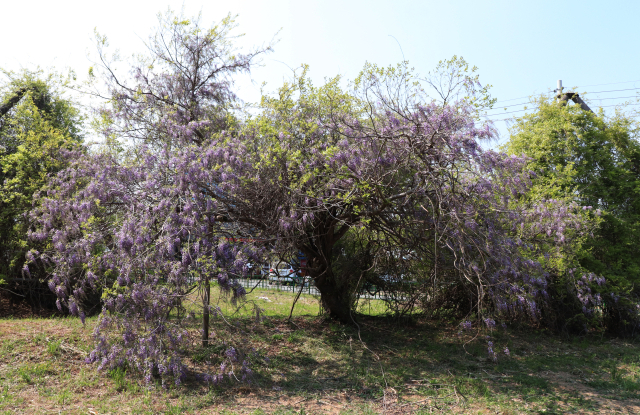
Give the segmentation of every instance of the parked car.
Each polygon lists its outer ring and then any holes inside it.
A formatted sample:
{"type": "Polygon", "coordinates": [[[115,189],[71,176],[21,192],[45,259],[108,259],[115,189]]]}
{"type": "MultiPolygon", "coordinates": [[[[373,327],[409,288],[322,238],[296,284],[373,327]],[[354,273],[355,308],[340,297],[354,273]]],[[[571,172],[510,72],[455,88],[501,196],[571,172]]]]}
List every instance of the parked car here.
{"type": "Polygon", "coordinates": [[[411,287],[416,285],[416,281],[407,279],[409,278],[403,274],[398,276],[396,275],[384,274],[373,277],[369,280],[364,282],[360,290],[360,295],[368,294],[374,296],[380,292],[389,291],[398,291],[411,289],[411,287]]]}

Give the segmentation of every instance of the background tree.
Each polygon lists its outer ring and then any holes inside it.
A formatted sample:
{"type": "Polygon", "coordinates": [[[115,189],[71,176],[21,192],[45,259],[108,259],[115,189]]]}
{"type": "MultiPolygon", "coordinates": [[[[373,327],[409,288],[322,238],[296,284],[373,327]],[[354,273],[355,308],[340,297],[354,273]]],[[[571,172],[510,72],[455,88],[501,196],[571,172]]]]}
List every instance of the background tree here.
{"type": "MultiPolygon", "coordinates": [[[[604,296],[604,310],[607,329],[617,333],[631,333],[637,328],[638,312],[636,307],[640,277],[640,252],[637,241],[640,237],[640,144],[637,140],[636,122],[620,113],[606,119],[603,113],[596,114],[583,110],[578,106],[561,106],[547,99],[537,100],[538,111],[518,119],[511,130],[511,137],[505,148],[512,154],[524,154],[532,158],[529,164],[530,168],[539,173],[529,197],[542,198],[558,198],[593,207],[603,214],[593,238],[582,239],[577,258],[580,266],[588,272],[604,276],[607,281],[607,292],[604,296]]],[[[572,324],[573,317],[582,315],[581,311],[583,304],[572,299],[566,299],[558,303],[560,324],[572,324]]],[[[565,279],[558,281],[558,299],[563,297],[560,293],[567,289],[565,279]]],[[[582,316],[576,321],[582,322],[582,316]]]]}
{"type": "Polygon", "coordinates": [[[33,207],[33,194],[45,186],[50,175],[64,168],[68,164],[63,151],[73,149],[82,142],[81,124],[82,119],[77,108],[63,93],[65,79],[56,75],[45,76],[39,72],[25,71],[21,73],[4,72],[8,80],[0,89],[1,104],[0,117],[0,280],[5,280],[11,290],[28,296],[35,307],[47,294],[44,270],[32,267],[33,275],[24,274],[22,270],[27,251],[36,246],[27,239],[28,223],[26,215],[33,207]]]}

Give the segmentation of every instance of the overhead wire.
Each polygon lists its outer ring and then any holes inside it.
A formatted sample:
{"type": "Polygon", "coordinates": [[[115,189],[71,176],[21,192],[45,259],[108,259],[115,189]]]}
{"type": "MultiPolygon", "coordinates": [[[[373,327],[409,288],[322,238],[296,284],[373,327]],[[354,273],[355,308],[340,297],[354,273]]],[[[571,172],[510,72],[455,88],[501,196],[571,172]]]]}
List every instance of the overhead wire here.
{"type": "MultiPolygon", "coordinates": [[[[590,99],[594,101],[609,100],[615,99],[619,99],[638,98],[637,94],[636,96],[613,97],[597,98],[595,97],[590,99]]],[[[489,114],[485,115],[488,117],[492,116],[496,116],[513,113],[518,112],[520,112],[528,110],[528,107],[527,109],[517,110],[508,112],[489,114]]],[[[520,104],[515,104],[508,106],[502,107],[505,108],[521,105],[525,105],[529,103],[522,103],[520,104]]],[[[603,91],[606,92],[618,92],[618,90],[614,90],[616,91],[603,91]]],[[[629,90],[633,90],[640,89],[640,88],[635,88],[631,89],[627,89],[629,90]]],[[[619,91],[623,91],[625,90],[621,90],[619,91]]],[[[593,92],[591,93],[595,93],[597,92],[593,92]]]]}
{"type": "MultiPolygon", "coordinates": [[[[639,80],[617,82],[611,83],[595,84],[578,86],[575,88],[583,88],[597,86],[615,85],[640,82],[640,78],[639,80]]],[[[604,93],[640,90],[640,87],[635,87],[633,88],[627,88],[614,90],[596,91],[591,92],[587,91],[583,94],[600,94],[604,93]]],[[[523,108],[525,109],[490,114],[486,114],[485,118],[489,119],[493,117],[522,112],[530,110],[529,108],[523,108]]],[[[607,97],[603,98],[593,97],[594,98],[589,97],[591,100],[596,101],[616,99],[621,99],[636,98],[636,96],[629,96],[625,97],[607,97]]],[[[531,94],[531,95],[515,98],[499,101],[497,101],[495,105],[506,102],[509,102],[530,97],[537,94],[531,94]]],[[[521,102],[523,103],[511,104],[504,106],[500,105],[500,108],[505,108],[516,107],[516,106],[529,104],[529,102],[521,102]]],[[[611,104],[613,105],[599,106],[597,107],[602,108],[618,106],[621,104],[611,104]]],[[[503,119],[495,119],[491,121],[505,121],[513,118],[505,118],[503,119]]],[[[640,104],[627,104],[631,106],[640,105],[640,104]]],[[[554,93],[556,91],[550,91],[546,94],[554,93]]],[[[491,109],[497,109],[496,107],[491,109]]]]}
{"type": "MultiPolygon", "coordinates": [[[[513,117],[506,117],[508,118],[498,119],[489,119],[489,121],[495,122],[513,120],[513,117]]],[[[610,104],[612,105],[598,106],[598,108],[617,107],[621,106],[623,104],[610,104]]],[[[637,104],[627,104],[627,106],[631,106],[631,107],[640,105],[640,103],[635,103],[637,104]]],[[[527,111],[525,110],[522,110],[518,111],[513,111],[516,112],[527,111]]],[[[499,115],[501,114],[497,114],[495,115],[499,115]]]]}
{"type": "MultiPolygon", "coordinates": [[[[612,104],[610,105],[602,106],[598,106],[598,108],[604,108],[609,107],[620,106],[624,104],[612,104]]],[[[640,103],[635,103],[637,104],[626,104],[626,106],[636,106],[640,105],[640,103]]]]}
{"type": "Polygon", "coordinates": [[[526,105],[531,103],[529,102],[523,102],[521,103],[508,105],[506,106],[500,106],[500,108],[507,108],[520,105],[526,105]]]}
{"type": "Polygon", "coordinates": [[[520,112],[530,110],[528,109],[521,109],[523,110],[518,110],[501,113],[490,114],[484,115],[487,117],[495,116],[499,116],[512,113],[520,112]]]}
{"type": "MultiPolygon", "coordinates": [[[[529,98],[534,95],[538,95],[536,94],[530,94],[530,95],[522,97],[510,99],[506,100],[496,101],[496,105],[498,103],[504,102],[508,102],[520,99],[529,98]]],[[[552,92],[547,92],[547,94],[551,93],[552,92]]],[[[516,104],[514,105],[519,105],[517,104],[516,104]]]]}
{"type": "MultiPolygon", "coordinates": [[[[640,80],[635,80],[633,81],[628,81],[609,83],[599,84],[595,84],[578,86],[575,88],[583,88],[595,86],[599,86],[614,85],[630,83],[636,82],[640,82],[640,80]]],[[[616,90],[601,91],[589,92],[594,94],[598,93],[617,92],[631,90],[636,90],[640,89],[640,88],[632,88],[616,90]]],[[[537,94],[529,94],[531,95],[515,98],[505,100],[497,101],[496,104],[504,102],[509,102],[520,99],[528,98],[537,94]]],[[[547,94],[555,92],[554,91],[550,91],[547,94]]],[[[518,104],[512,104],[515,105],[520,105],[518,104]]]]}
{"type": "Polygon", "coordinates": [[[584,85],[580,87],[584,87],[601,86],[612,85],[623,84],[627,83],[640,82],[640,80],[635,80],[633,81],[627,81],[610,83],[600,84],[584,85]]]}
{"type": "Polygon", "coordinates": [[[614,97],[598,98],[589,98],[594,101],[601,100],[621,99],[632,98],[636,98],[640,97],[637,95],[633,95],[635,96],[618,97],[614,97]]]}
{"type": "Polygon", "coordinates": [[[527,96],[516,98],[506,100],[498,101],[495,103],[502,102],[508,102],[520,99],[529,98],[530,96],[531,95],[527,96]]]}
{"type": "Polygon", "coordinates": [[[637,90],[640,89],[640,88],[629,88],[629,89],[611,90],[605,91],[603,91],[587,92],[590,93],[594,94],[599,93],[616,92],[617,92],[633,90],[637,90]]]}

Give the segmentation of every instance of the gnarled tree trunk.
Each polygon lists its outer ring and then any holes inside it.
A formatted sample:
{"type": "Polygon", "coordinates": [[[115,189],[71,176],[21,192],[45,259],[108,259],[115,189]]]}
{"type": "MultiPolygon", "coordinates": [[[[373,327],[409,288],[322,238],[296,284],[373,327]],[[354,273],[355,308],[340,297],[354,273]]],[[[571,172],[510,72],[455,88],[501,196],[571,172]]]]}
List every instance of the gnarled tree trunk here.
{"type": "Polygon", "coordinates": [[[352,302],[351,293],[348,286],[340,281],[339,277],[333,274],[330,266],[328,267],[319,267],[319,269],[311,271],[310,275],[314,282],[316,287],[320,293],[322,306],[326,310],[330,317],[346,324],[353,324],[353,319],[351,312],[352,302]]]}
{"type": "Polygon", "coordinates": [[[300,248],[305,254],[307,258],[307,270],[321,296],[321,304],[330,317],[346,324],[352,324],[354,320],[351,314],[351,308],[353,304],[352,297],[351,286],[349,278],[344,278],[340,275],[335,275],[332,268],[333,245],[343,236],[346,231],[346,226],[335,233],[333,227],[329,226],[327,231],[319,230],[320,234],[315,237],[312,246],[305,246],[300,248]]]}

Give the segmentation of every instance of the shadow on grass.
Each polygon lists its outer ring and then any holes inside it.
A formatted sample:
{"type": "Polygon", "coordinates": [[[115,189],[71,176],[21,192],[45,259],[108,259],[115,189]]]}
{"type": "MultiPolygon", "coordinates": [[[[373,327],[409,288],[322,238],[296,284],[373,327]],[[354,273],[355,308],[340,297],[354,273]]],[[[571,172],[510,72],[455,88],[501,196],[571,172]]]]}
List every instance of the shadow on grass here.
{"type": "Polygon", "coordinates": [[[251,333],[252,342],[270,362],[257,368],[252,391],[264,393],[274,392],[289,396],[318,396],[329,393],[347,393],[369,402],[379,402],[388,390],[393,389],[401,402],[420,401],[431,397],[444,403],[464,399],[477,405],[501,406],[518,411],[519,403],[543,409],[548,413],[564,413],[568,411],[590,411],[605,407],[614,393],[637,404],[640,388],[640,361],[637,344],[608,339],[590,338],[568,341],[545,331],[519,330],[502,330],[484,333],[460,332],[457,328],[441,327],[423,320],[403,325],[389,318],[360,316],[360,328],[341,325],[318,318],[297,318],[294,326],[274,319],[268,328],[247,319],[236,319],[246,333],[251,333]],[[495,362],[488,352],[489,341],[497,355],[495,362]],[[505,351],[508,347],[510,356],[505,351]]]}
{"type": "MultiPolygon", "coordinates": [[[[216,406],[215,413],[224,413],[217,405],[227,405],[232,414],[238,408],[252,405],[268,413],[286,413],[307,408],[310,413],[323,413],[326,407],[309,409],[312,403],[323,402],[341,406],[348,413],[377,413],[383,402],[389,401],[401,413],[418,411],[425,406],[447,412],[455,405],[481,410],[491,408],[507,413],[539,412],[552,413],[613,411],[640,412],[640,356],[638,344],[632,341],[593,337],[566,339],[542,330],[499,329],[492,332],[460,331],[458,327],[442,326],[429,321],[399,322],[391,318],[363,316],[358,318],[360,328],[337,324],[318,317],[297,317],[292,325],[282,318],[272,317],[261,322],[247,317],[230,318],[230,324],[215,324],[215,332],[220,344],[205,348],[195,346],[187,357],[196,373],[214,369],[222,362],[227,342],[242,344],[255,350],[259,358],[253,359],[255,375],[250,385],[227,381],[217,387],[210,387],[193,379],[166,392],[170,396],[164,408],[170,412],[197,412],[201,409],[216,406]],[[489,341],[497,355],[495,362],[489,354],[489,341]]],[[[73,377],[67,369],[72,352],[68,347],[81,348],[85,338],[78,337],[78,322],[60,319],[46,333],[37,331],[47,320],[27,321],[23,328],[18,328],[19,320],[4,325],[6,335],[0,342],[0,359],[8,365],[6,374],[7,396],[18,396],[35,388],[49,387],[51,396],[42,394],[42,399],[67,402],[69,392],[55,386],[59,380],[70,388],[78,388],[82,376],[86,377],[83,388],[91,389],[106,381],[111,392],[129,401],[165,399],[161,386],[153,394],[134,373],[114,372],[106,376],[94,374],[93,367],[82,366],[87,373],[73,377]]]]}

